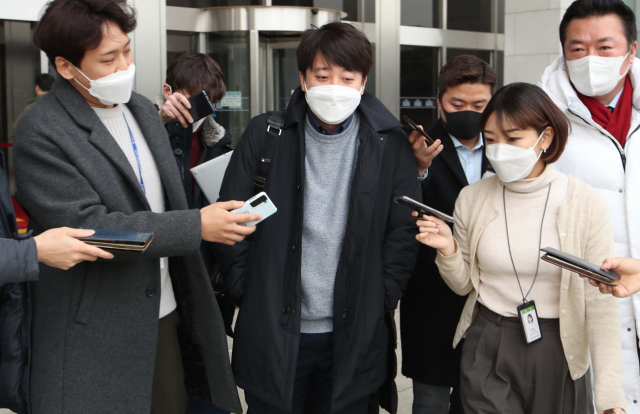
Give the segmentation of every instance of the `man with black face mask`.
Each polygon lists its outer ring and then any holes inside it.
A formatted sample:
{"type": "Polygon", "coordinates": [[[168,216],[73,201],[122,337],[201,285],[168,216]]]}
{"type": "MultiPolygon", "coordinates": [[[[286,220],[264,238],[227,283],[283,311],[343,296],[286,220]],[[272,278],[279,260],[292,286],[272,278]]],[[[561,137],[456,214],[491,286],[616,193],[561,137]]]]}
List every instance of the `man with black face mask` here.
{"type": "MultiPolygon", "coordinates": [[[[495,71],[485,62],[472,55],[460,55],[448,62],[439,75],[437,104],[442,117],[427,132],[436,142],[427,148],[421,135],[415,132],[410,136],[420,175],[426,177],[421,184],[424,203],[452,216],[455,202],[462,188],[480,180],[487,166],[479,122],[481,114],[491,98],[497,79],[495,71]],[[431,150],[439,147],[438,153],[431,150]]],[[[462,413],[459,393],[460,345],[454,350],[452,346],[455,331],[467,297],[456,295],[444,282],[434,261],[437,250],[422,245],[413,275],[408,284],[406,294],[401,302],[401,332],[403,359],[402,373],[413,380],[414,399],[413,414],[433,414],[462,413]]]]}

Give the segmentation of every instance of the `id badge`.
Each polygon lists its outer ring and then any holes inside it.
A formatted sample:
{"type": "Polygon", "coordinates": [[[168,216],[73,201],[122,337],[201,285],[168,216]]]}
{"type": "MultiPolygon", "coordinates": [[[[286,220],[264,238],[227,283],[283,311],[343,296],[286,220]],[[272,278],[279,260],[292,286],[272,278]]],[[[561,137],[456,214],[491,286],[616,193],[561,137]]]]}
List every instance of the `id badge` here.
{"type": "Polygon", "coordinates": [[[542,335],[539,324],[535,303],[534,301],[529,301],[517,307],[517,313],[521,320],[526,343],[530,344],[543,338],[542,335]]]}

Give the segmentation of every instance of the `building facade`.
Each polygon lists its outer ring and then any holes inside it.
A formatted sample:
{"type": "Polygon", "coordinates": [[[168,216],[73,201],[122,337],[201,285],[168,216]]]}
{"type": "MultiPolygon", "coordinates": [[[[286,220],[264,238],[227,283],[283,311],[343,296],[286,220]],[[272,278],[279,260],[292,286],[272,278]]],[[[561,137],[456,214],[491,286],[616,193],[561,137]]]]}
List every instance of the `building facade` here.
{"type": "MultiPolygon", "coordinates": [[[[427,127],[437,119],[436,95],[438,71],[447,61],[458,54],[473,54],[490,63],[498,72],[500,84],[518,81],[536,82],[545,67],[561,53],[557,29],[565,9],[573,0],[127,0],[138,12],[139,25],[131,36],[137,70],[135,90],[152,99],[160,93],[168,60],[183,51],[197,51],[210,54],[220,65],[226,76],[228,94],[218,106],[217,118],[238,138],[251,117],[268,110],[285,109],[291,93],[298,84],[295,50],[303,30],[335,20],[348,21],[362,29],[374,46],[375,65],[369,76],[367,90],[377,95],[397,117],[406,115],[427,127]]],[[[0,143],[11,142],[11,125],[33,93],[36,73],[52,71],[45,56],[34,47],[31,40],[33,29],[47,0],[32,0],[20,3],[10,0],[0,0],[0,143]]],[[[625,0],[632,8],[637,9],[636,0],[625,0]]]]}

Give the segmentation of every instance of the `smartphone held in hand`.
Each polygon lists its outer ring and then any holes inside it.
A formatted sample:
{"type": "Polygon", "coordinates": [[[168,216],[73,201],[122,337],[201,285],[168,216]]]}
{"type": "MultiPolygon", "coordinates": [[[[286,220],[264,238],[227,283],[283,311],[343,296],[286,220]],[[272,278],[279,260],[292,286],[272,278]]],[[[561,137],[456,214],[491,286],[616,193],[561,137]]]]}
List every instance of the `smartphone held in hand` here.
{"type": "Polygon", "coordinates": [[[247,226],[255,226],[277,212],[277,208],[269,198],[265,192],[261,192],[245,202],[244,206],[238,209],[230,211],[233,213],[244,214],[254,214],[259,215],[263,218],[258,221],[244,223],[247,226]]]}
{"type": "Polygon", "coordinates": [[[425,132],[420,128],[419,128],[417,124],[407,116],[403,116],[403,120],[414,130],[419,132],[419,133],[425,137],[426,142],[428,145],[432,145],[435,141],[425,132]]]}
{"type": "Polygon", "coordinates": [[[215,108],[205,91],[201,91],[189,97],[188,100],[192,107],[189,110],[190,114],[195,122],[201,119],[214,113],[215,112],[215,108]]]}
{"type": "Polygon", "coordinates": [[[395,197],[395,202],[406,206],[416,211],[420,214],[420,219],[424,215],[430,216],[434,216],[441,219],[446,222],[453,224],[455,220],[453,217],[446,214],[416,201],[406,196],[395,197]]]}

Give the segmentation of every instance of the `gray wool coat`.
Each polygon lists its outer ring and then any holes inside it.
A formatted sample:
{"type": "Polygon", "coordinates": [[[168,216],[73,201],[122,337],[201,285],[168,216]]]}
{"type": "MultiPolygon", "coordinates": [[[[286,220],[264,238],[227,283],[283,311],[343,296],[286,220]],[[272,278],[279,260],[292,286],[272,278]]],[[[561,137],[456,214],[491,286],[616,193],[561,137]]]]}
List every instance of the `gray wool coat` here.
{"type": "Polygon", "coordinates": [[[123,152],[92,109],[68,81],[60,79],[51,91],[28,110],[18,124],[15,141],[15,169],[19,202],[28,210],[35,233],[61,226],[112,229],[154,233],[154,240],[145,255],[124,257],[115,260],[80,264],[66,272],[42,266],[39,282],[34,283],[31,378],[31,405],[33,414],[149,413],[156,346],[160,297],[160,257],[169,257],[169,268],[181,320],[179,332],[185,370],[185,382],[190,395],[203,398],[230,412],[242,412],[230,364],[225,331],[213,291],[199,252],[201,237],[200,211],[189,210],[167,134],[154,106],[149,100],[134,92],[128,106],[135,117],[155,159],[165,191],[167,213],[153,213],[123,152]]]}

